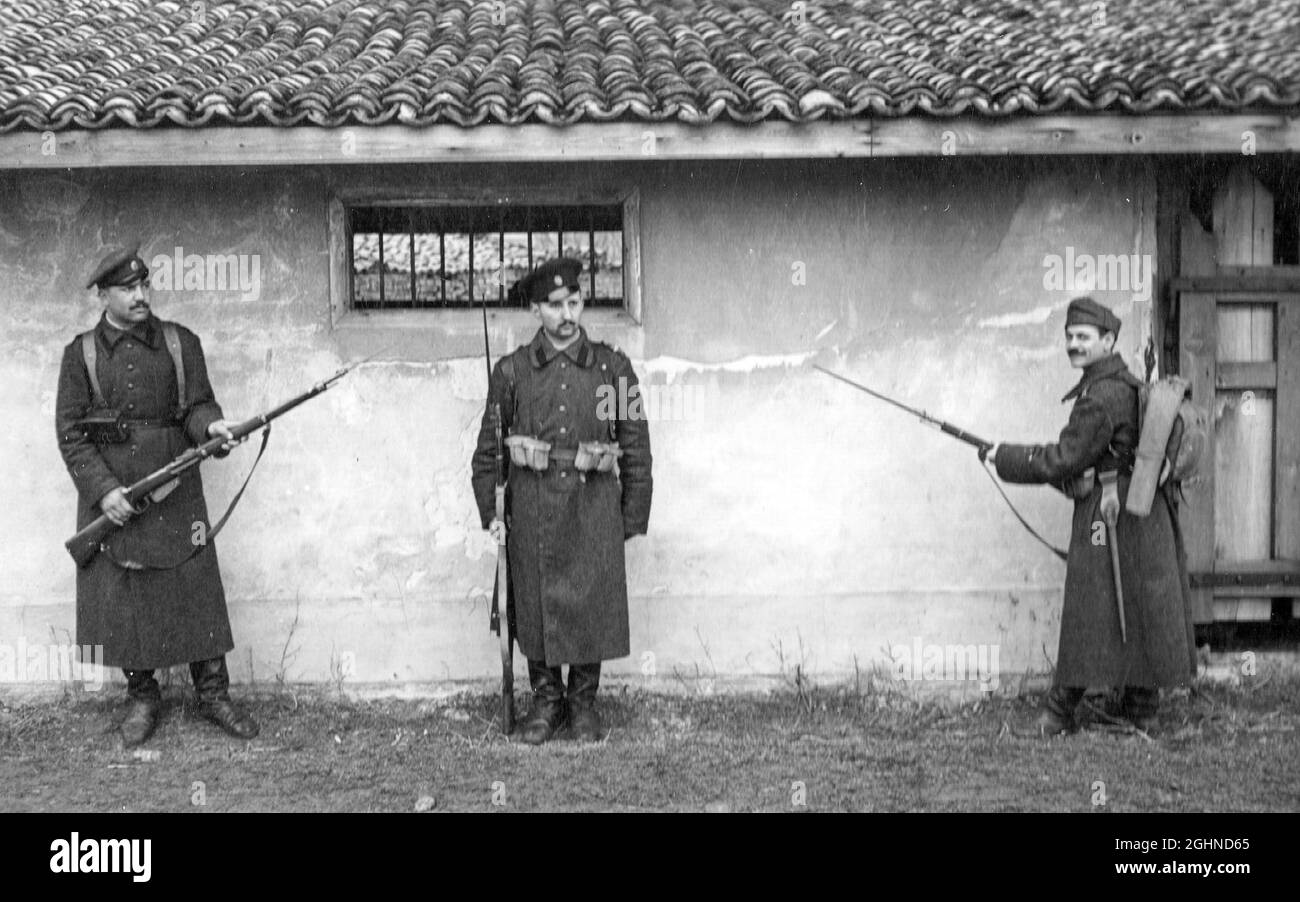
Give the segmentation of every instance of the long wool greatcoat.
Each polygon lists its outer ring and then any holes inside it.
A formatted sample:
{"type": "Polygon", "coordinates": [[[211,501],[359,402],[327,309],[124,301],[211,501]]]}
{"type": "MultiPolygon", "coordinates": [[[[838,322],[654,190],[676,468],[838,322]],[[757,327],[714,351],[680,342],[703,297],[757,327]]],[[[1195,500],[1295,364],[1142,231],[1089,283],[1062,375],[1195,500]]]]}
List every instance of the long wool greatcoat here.
{"type": "Polygon", "coordinates": [[[1109,547],[1093,542],[1105,527],[1100,511],[1101,485],[1097,480],[1090,494],[1075,500],[1055,680],[1057,686],[1169,687],[1187,683],[1196,674],[1195,648],[1184,549],[1172,503],[1165,488],[1160,489],[1149,516],[1140,519],[1123,510],[1139,431],[1138,390],[1141,384],[1128,370],[1119,354],[1114,354],[1086,368],[1079,383],[1063,400],[1076,399],[1069,420],[1057,443],[1040,445],[999,445],[996,458],[997,473],[1007,482],[1060,484],[1092,468],[1099,472],[1117,469],[1121,509],[1117,529],[1128,642],[1121,639],[1109,547]]]}
{"type": "Polygon", "coordinates": [[[553,448],[574,450],[581,441],[616,441],[624,452],[614,473],[577,472],[571,463],[552,460],[544,472],[510,465],[507,449],[507,545],[517,641],[526,658],[549,665],[593,663],[630,654],[624,540],[647,531],[652,490],[650,441],[636,377],[627,356],[605,344],[590,340],[583,329],[578,341],[558,352],[540,329],[533,340],[498,362],[492,373],[489,398],[472,463],[472,485],[485,529],[495,515],[496,458],[493,404],[500,403],[503,435],[526,434],[551,443],[553,448]]]}
{"type": "MultiPolygon", "coordinates": [[[[234,648],[214,545],[194,543],[210,529],[199,467],[193,467],[181,477],[178,488],[112,533],[89,565],[77,571],[77,644],[103,646],[104,664],[128,669],[151,669],[218,657],[234,648]],[[197,549],[201,551],[180,566],[172,567],[197,549]]],[[[92,393],[79,336],[65,348],[59,380],[56,419],[60,449],[78,493],[77,530],[101,515],[97,502],[113,488],[126,486],[152,473],[192,446],[206,440],[208,425],[223,416],[210,386],[200,340],[178,324],[186,382],[187,406],[178,412],[178,389],[174,363],[166,347],[159,319],[154,318],[121,332],[102,319],[93,331],[98,349],[96,367],[106,403],[130,420],[162,420],[162,425],[133,426],[129,442],[94,445],[74,423],[92,408],[92,393]]]]}

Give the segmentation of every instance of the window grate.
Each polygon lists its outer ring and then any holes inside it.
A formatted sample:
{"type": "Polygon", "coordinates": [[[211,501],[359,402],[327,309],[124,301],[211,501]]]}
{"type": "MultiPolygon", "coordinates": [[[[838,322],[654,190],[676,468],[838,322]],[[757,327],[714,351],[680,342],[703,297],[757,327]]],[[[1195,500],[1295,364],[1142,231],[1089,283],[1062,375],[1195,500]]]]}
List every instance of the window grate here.
{"type": "Polygon", "coordinates": [[[583,294],[588,307],[624,307],[623,212],[622,205],[584,206],[495,205],[491,206],[355,206],[347,207],[349,262],[352,279],[351,308],[360,310],[472,308],[484,303],[505,309],[509,287],[539,264],[565,255],[583,260],[583,294]]]}

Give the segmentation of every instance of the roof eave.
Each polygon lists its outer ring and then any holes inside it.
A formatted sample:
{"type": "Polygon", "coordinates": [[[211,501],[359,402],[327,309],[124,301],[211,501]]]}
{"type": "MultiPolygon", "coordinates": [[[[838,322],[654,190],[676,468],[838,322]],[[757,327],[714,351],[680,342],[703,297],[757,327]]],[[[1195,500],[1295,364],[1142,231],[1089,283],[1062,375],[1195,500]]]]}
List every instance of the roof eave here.
{"type": "Polygon", "coordinates": [[[401,125],[328,129],[317,127],[221,127],[0,133],[0,169],[374,164],[393,163],[574,162],[652,160],[874,158],[941,156],[1002,156],[1227,153],[1249,155],[1300,151],[1300,118],[1295,114],[1263,112],[1220,115],[1056,115],[999,120],[926,118],[826,120],[803,124],[778,121],[744,124],[716,123],[700,126],[630,122],[508,126],[503,125],[411,127],[401,125]]]}

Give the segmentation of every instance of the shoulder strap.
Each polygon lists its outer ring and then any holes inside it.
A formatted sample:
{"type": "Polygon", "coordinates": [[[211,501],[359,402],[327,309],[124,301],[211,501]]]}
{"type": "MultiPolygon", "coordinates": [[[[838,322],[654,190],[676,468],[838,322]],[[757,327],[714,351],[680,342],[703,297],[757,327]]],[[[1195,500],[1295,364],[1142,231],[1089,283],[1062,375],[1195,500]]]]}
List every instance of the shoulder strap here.
{"type": "Polygon", "coordinates": [[[174,323],[164,320],[162,327],[165,343],[175,366],[178,395],[178,407],[177,418],[182,420],[187,406],[186,383],[179,333],[174,323]]]}
{"type": "Polygon", "coordinates": [[[92,390],[92,403],[94,407],[106,407],[97,371],[97,347],[93,330],[85,332],[81,336],[81,344],[83,356],[92,390]]]}

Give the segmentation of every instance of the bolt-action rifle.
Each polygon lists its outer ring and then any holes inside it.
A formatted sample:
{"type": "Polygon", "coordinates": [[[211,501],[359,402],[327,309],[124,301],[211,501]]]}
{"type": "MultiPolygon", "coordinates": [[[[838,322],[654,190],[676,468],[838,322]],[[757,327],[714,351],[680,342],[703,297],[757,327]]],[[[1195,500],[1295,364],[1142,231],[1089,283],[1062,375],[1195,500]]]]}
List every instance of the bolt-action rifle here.
{"type": "Polygon", "coordinates": [[[490,347],[485,303],[482,309],[483,315],[485,358],[488,373],[489,399],[495,431],[495,460],[497,476],[495,487],[495,519],[501,523],[498,536],[497,567],[490,613],[490,631],[498,635],[502,667],[501,702],[502,730],[507,737],[514,729],[515,714],[514,703],[513,638],[510,626],[510,604],[508,554],[506,542],[506,507],[505,502],[507,474],[503,445],[501,404],[491,398],[491,370],[490,347]]]}
{"type": "MultiPolygon", "coordinates": [[[[329,378],[315,385],[296,397],[267,412],[231,427],[232,438],[216,437],[185,451],[163,467],[125,488],[126,500],[131,503],[138,515],[152,503],[161,501],[177,487],[182,474],[222,451],[227,444],[241,441],[260,428],[265,429],[259,460],[269,438],[271,421],[325,391],[364,360],[343,368],[329,378]]],[[[79,567],[86,567],[101,549],[106,538],[119,528],[106,514],[102,514],[65,542],[65,547],[79,567]]],[[[206,539],[211,539],[220,531],[247,485],[247,478],[218,524],[207,534],[206,539]]]]}
{"type": "MultiPolygon", "coordinates": [[[[909,406],[819,365],[813,364],[814,368],[878,399],[899,408],[929,424],[937,427],[943,432],[977,449],[981,463],[985,461],[987,453],[995,447],[994,443],[988,441],[963,430],[949,422],[933,417],[924,411],[909,406]]],[[[1066,560],[1067,556],[1064,551],[1052,545],[1037,532],[1024,518],[1015,507],[990,472],[989,474],[995,486],[1019,521],[1030,534],[1062,560],[1066,560]]]]}

